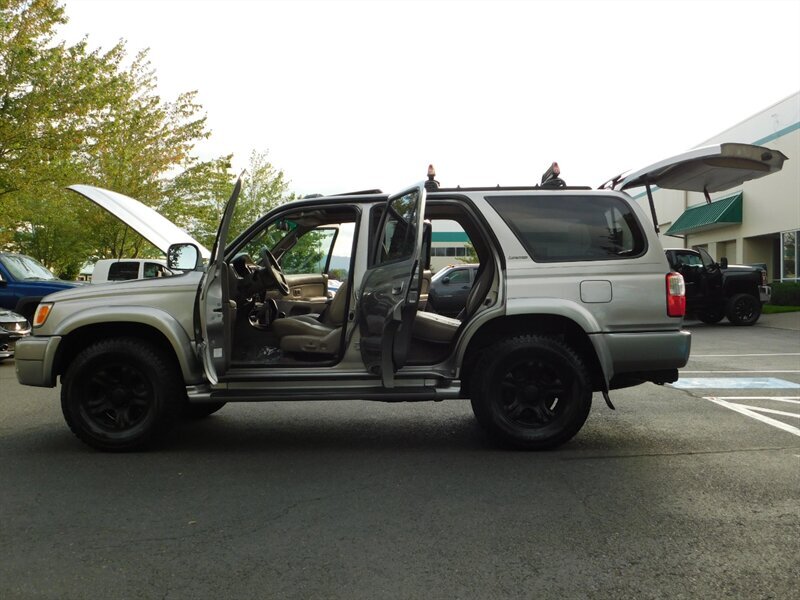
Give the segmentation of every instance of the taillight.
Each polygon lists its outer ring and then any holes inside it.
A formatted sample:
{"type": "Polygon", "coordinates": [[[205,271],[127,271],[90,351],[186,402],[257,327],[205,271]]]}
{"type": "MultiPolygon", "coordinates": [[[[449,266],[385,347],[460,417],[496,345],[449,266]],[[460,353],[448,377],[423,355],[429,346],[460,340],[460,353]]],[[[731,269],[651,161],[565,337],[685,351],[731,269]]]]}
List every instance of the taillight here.
{"type": "Polygon", "coordinates": [[[673,317],[684,317],[686,309],[685,284],[681,274],[676,272],[670,272],[666,277],[667,309],[668,316],[673,317]]]}

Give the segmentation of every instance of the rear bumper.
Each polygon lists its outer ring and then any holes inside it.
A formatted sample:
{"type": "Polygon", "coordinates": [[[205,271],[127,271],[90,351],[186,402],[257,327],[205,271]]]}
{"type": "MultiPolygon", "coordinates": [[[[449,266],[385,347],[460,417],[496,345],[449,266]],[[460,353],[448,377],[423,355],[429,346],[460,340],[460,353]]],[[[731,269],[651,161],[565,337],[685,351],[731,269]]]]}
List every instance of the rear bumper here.
{"type": "Polygon", "coordinates": [[[19,340],[16,345],[15,367],[18,380],[21,384],[40,387],[54,387],[56,383],[55,371],[53,367],[57,349],[61,340],[60,336],[44,337],[32,336],[19,340]]]}
{"type": "Polygon", "coordinates": [[[686,365],[689,358],[691,346],[691,332],[681,330],[680,331],[624,333],[604,334],[604,339],[612,360],[613,376],[622,375],[626,373],[657,372],[666,371],[680,368],[686,365]]]}
{"type": "Polygon", "coordinates": [[[762,304],[770,301],[771,297],[771,286],[759,286],[759,297],[762,304]]]}

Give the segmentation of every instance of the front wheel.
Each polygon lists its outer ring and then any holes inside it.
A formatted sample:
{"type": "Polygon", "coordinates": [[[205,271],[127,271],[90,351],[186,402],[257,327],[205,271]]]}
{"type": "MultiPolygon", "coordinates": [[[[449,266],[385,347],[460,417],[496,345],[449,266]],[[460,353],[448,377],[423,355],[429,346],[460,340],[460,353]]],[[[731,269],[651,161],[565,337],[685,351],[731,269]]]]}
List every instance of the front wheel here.
{"type": "Polygon", "coordinates": [[[544,336],[526,335],[501,341],[486,350],[476,366],[472,389],[472,407],[477,420],[493,440],[503,445],[521,449],[543,449],[555,447],[569,440],[581,429],[591,408],[592,390],[587,370],[578,354],[567,344],[557,339],[544,336]]]}
{"type": "Polygon", "coordinates": [[[726,313],[729,321],[735,325],[742,326],[749,326],[755,324],[758,320],[762,311],[762,307],[759,299],[750,294],[744,293],[739,293],[734,295],[728,300],[726,313]]]}
{"type": "Polygon", "coordinates": [[[148,342],[132,338],[112,338],[91,345],[79,353],[63,377],[61,398],[62,412],[69,427],[78,438],[94,448],[109,451],[126,451],[144,448],[163,434],[175,420],[185,401],[185,392],[179,372],[163,352],[148,342]]]}

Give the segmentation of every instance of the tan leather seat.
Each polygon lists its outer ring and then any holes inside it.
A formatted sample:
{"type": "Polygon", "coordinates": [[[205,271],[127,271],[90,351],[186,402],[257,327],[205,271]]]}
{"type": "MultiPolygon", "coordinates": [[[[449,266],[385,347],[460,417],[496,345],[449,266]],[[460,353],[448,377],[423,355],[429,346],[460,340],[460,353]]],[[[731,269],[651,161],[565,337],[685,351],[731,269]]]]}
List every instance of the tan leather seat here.
{"type": "Polygon", "coordinates": [[[342,284],[331,302],[321,315],[302,315],[287,317],[275,320],[271,325],[272,332],[278,336],[281,349],[287,352],[298,352],[324,354],[334,354],[338,352],[345,315],[349,286],[347,280],[342,284]]]}
{"type": "Polygon", "coordinates": [[[443,343],[451,342],[462,323],[467,321],[483,304],[492,285],[494,277],[494,270],[493,263],[488,262],[481,270],[468,296],[465,308],[457,318],[452,318],[437,314],[423,311],[417,311],[412,327],[412,337],[424,341],[443,343]]]}

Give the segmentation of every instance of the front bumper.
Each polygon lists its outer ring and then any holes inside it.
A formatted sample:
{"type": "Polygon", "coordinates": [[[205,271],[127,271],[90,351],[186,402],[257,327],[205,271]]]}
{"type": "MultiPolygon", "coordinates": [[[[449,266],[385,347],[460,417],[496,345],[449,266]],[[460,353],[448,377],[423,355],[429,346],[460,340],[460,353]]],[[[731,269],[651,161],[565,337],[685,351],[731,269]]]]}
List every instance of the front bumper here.
{"type": "Polygon", "coordinates": [[[31,336],[19,340],[16,345],[15,369],[18,380],[21,384],[40,387],[56,387],[56,378],[54,363],[58,346],[61,340],[60,336],[41,337],[31,336]]]}
{"type": "Polygon", "coordinates": [[[770,301],[771,297],[771,286],[759,286],[759,295],[761,303],[766,303],[770,301]]]}

